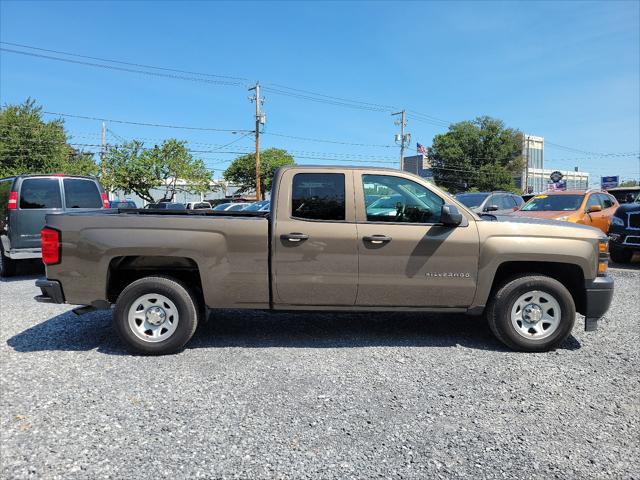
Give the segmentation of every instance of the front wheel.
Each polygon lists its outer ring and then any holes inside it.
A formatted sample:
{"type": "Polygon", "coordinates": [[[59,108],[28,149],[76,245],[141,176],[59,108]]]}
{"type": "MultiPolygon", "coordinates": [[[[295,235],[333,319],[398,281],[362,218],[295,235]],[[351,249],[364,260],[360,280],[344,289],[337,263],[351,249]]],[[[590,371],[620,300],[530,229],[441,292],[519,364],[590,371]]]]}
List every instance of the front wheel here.
{"type": "Polygon", "coordinates": [[[533,352],[547,351],[556,347],[568,337],[574,326],[576,313],[573,299],[569,291],[558,280],[542,275],[528,275],[512,278],[498,289],[487,310],[487,319],[492,332],[502,343],[515,350],[533,352]]]}
{"type": "Polygon", "coordinates": [[[140,279],[127,286],[118,297],[113,318],[115,330],[129,349],[136,353],[155,355],[174,353],[182,349],[194,334],[199,320],[199,310],[197,302],[191,291],[179,281],[168,277],[153,276],[140,279]]]}

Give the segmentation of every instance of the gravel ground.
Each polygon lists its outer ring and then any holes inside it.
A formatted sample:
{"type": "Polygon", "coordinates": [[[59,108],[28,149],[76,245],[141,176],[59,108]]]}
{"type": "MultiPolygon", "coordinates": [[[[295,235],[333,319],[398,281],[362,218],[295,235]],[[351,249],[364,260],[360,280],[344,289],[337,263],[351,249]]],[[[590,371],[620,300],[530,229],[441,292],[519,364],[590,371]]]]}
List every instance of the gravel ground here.
{"type": "Polygon", "coordinates": [[[109,311],[75,317],[65,306],[36,304],[33,300],[35,274],[0,283],[1,437],[1,478],[426,478],[640,478],[640,352],[640,269],[636,266],[611,270],[617,281],[615,300],[598,333],[585,333],[581,321],[562,348],[547,354],[511,353],[492,338],[484,322],[460,315],[268,313],[228,311],[199,330],[187,350],[177,355],[156,358],[126,355],[111,330],[109,311]]]}

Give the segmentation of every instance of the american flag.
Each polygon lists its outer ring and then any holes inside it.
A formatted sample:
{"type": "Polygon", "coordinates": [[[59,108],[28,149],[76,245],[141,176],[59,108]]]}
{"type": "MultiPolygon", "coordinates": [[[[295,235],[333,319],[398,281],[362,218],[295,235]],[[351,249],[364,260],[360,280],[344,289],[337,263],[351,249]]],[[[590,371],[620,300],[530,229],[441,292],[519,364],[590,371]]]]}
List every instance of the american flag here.
{"type": "Polygon", "coordinates": [[[420,153],[426,155],[427,153],[427,148],[422,145],[423,144],[417,143],[417,153],[420,153]]]}

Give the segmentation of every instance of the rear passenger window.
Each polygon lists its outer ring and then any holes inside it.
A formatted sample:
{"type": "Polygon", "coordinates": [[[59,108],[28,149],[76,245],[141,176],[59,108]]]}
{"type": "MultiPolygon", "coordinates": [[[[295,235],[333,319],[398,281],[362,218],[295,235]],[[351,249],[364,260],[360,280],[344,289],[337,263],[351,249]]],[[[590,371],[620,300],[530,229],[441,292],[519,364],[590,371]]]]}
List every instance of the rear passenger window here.
{"type": "Polygon", "coordinates": [[[67,208],[102,208],[102,200],[96,183],[90,180],[76,179],[64,179],[65,204],[67,208]]]}
{"type": "Polygon", "coordinates": [[[61,208],[61,199],[58,179],[46,178],[29,178],[23,180],[20,189],[20,209],[57,209],[61,208]]]}
{"type": "Polygon", "coordinates": [[[512,210],[515,206],[515,204],[509,195],[497,195],[493,197],[495,201],[492,203],[497,205],[499,210],[507,210],[511,209],[512,210]]]}
{"type": "Polygon", "coordinates": [[[292,217],[314,220],[339,221],[345,220],[345,174],[329,173],[298,173],[293,177],[292,198],[292,217]]]}

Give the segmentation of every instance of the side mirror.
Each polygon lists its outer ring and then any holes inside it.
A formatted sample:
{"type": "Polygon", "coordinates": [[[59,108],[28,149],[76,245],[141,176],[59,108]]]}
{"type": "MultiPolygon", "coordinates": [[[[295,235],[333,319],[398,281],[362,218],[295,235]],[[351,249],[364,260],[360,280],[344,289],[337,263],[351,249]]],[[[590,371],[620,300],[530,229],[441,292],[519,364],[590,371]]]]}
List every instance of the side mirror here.
{"type": "Polygon", "coordinates": [[[592,205],[588,208],[587,213],[591,213],[598,212],[602,211],[602,206],[600,205],[592,205]]]}
{"type": "Polygon", "coordinates": [[[441,223],[447,226],[459,226],[462,222],[462,214],[458,210],[456,206],[448,204],[443,204],[441,211],[441,217],[440,219],[441,223]]]}
{"type": "Polygon", "coordinates": [[[484,210],[486,212],[496,211],[500,209],[499,208],[497,205],[489,205],[485,207],[484,210]]]}

